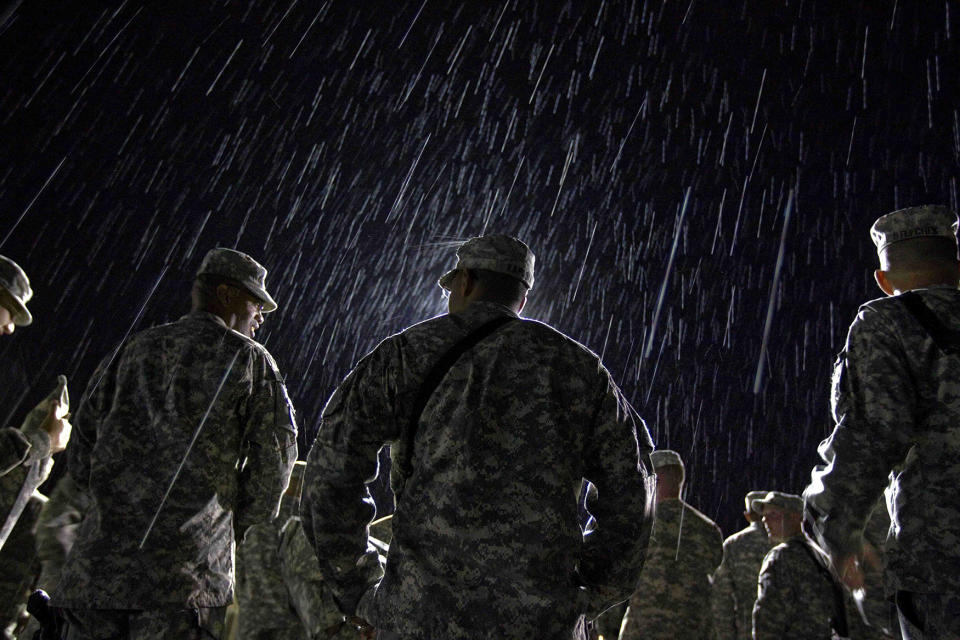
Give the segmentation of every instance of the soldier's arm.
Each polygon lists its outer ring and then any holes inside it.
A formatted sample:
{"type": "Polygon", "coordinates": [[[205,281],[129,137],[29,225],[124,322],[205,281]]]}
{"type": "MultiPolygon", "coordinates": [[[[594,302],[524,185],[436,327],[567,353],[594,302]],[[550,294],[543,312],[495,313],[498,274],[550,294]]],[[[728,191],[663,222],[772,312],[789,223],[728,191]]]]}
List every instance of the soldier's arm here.
{"type": "Polygon", "coordinates": [[[596,498],[588,501],[587,508],[597,521],[597,529],[585,539],[578,571],[589,589],[594,591],[594,612],[628,597],[635,587],[644,559],[652,521],[652,480],[647,470],[653,445],[645,425],[622,395],[607,373],[603,369],[595,429],[585,451],[585,477],[598,488],[596,498]]]}
{"type": "Polygon", "coordinates": [[[297,458],[296,427],[294,411],[285,386],[271,358],[266,353],[256,352],[252,356],[260,372],[246,406],[243,452],[239,467],[238,502],[234,516],[238,542],[242,538],[247,528],[255,524],[268,521],[276,515],[281,496],[297,458]]]}
{"type": "Polygon", "coordinates": [[[291,517],[282,529],[279,551],[280,567],[290,603],[298,617],[308,638],[326,638],[329,632],[339,627],[343,617],[332,600],[330,593],[323,581],[317,559],[304,534],[301,519],[297,517],[291,517]]]}
{"type": "Polygon", "coordinates": [[[725,547],[723,559],[721,563],[713,577],[711,596],[711,607],[715,623],[716,635],[719,640],[734,640],[737,635],[737,605],[732,576],[729,566],[731,559],[728,552],[729,547],[725,547]]]}
{"type": "Polygon", "coordinates": [[[864,307],[850,329],[846,346],[836,362],[832,386],[832,407],[836,427],[830,436],[820,444],[818,451],[826,464],[817,466],[812,473],[812,481],[805,491],[807,517],[812,523],[819,542],[833,560],[854,554],[859,550],[866,520],[886,484],[889,471],[905,457],[913,437],[916,391],[893,326],[874,310],[864,307]]]}
{"type": "Polygon", "coordinates": [[[770,551],[765,558],[758,579],[757,599],[753,607],[753,640],[780,640],[790,628],[791,620],[791,609],[790,604],[794,598],[788,577],[783,570],[780,558],[783,548],[779,547],[770,551]]]}
{"type": "Polygon", "coordinates": [[[121,359],[121,347],[103,359],[95,370],[81,399],[73,420],[73,431],[71,441],[66,453],[70,474],[79,492],[85,492],[89,490],[90,457],[97,440],[97,432],[99,424],[109,411],[116,382],[116,372],[121,359]]]}
{"type": "Polygon", "coordinates": [[[355,615],[361,596],[379,582],[382,572],[377,551],[368,543],[369,525],[377,511],[365,484],[376,477],[378,470],[378,453],[383,444],[398,439],[400,431],[394,417],[399,355],[396,344],[390,338],[362,360],[337,389],[325,407],[319,433],[311,448],[305,473],[301,510],[304,531],[319,560],[321,573],[337,605],[345,615],[355,615]]]}
{"type": "Polygon", "coordinates": [[[240,634],[242,638],[264,639],[276,637],[289,608],[287,591],[282,579],[277,552],[278,546],[277,526],[272,523],[261,523],[250,527],[242,544],[238,545],[236,552],[236,600],[238,608],[240,634]]]}

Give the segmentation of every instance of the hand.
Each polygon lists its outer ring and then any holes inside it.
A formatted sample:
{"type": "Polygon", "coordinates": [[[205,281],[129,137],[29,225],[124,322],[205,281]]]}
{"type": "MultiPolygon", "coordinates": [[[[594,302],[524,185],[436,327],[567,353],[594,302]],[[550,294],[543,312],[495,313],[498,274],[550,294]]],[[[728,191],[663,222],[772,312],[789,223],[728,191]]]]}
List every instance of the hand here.
{"type": "Polygon", "coordinates": [[[49,435],[51,443],[50,452],[55,453],[59,452],[65,449],[69,440],[72,430],[72,426],[68,420],[69,415],[66,408],[61,405],[59,401],[54,401],[53,405],[41,425],[41,429],[49,435]]]}
{"type": "Polygon", "coordinates": [[[865,572],[879,572],[882,566],[879,556],[875,548],[869,542],[865,542],[858,553],[848,555],[838,558],[835,564],[838,575],[845,586],[851,591],[862,590],[866,587],[865,572]]]}
{"type": "Polygon", "coordinates": [[[346,624],[355,628],[358,632],[361,640],[375,640],[377,633],[375,628],[362,618],[355,616],[351,616],[346,619],[346,624]]]}

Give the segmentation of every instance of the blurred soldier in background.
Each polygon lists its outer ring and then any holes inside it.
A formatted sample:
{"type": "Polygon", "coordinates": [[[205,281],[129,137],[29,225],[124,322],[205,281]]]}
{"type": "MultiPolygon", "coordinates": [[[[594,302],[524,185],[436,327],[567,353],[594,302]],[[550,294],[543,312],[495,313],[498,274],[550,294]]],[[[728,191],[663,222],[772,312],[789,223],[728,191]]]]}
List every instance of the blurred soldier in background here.
{"type": "Polygon", "coordinates": [[[281,500],[280,513],[273,521],[251,526],[237,552],[237,577],[236,598],[238,606],[238,640],[308,640],[336,637],[344,623],[343,616],[338,610],[321,578],[317,559],[305,537],[299,515],[300,496],[305,462],[297,462],[281,500]]]}
{"type": "Polygon", "coordinates": [[[892,484],[888,506],[892,521],[887,549],[887,592],[896,598],[904,637],[960,638],[960,468],[960,269],[957,258],[957,215],[944,206],[921,206],[902,209],[878,218],[870,231],[881,262],[874,278],[887,297],[861,305],[834,369],[832,405],[836,428],[818,449],[826,464],[816,467],[805,493],[808,515],[816,535],[844,582],[853,589],[863,587],[865,568],[877,562],[872,547],[864,542],[862,533],[871,510],[886,486],[892,484]]]}
{"type": "Polygon", "coordinates": [[[341,610],[360,626],[373,622],[384,639],[582,638],[585,612],[597,613],[628,596],[637,580],[650,523],[645,462],[652,445],[646,429],[595,354],[545,324],[517,318],[534,280],[533,255],[524,243],[506,236],[482,236],[460,245],[457,266],[438,281],[449,294],[449,313],[419,324],[385,340],[358,364],[327,403],[320,432],[309,454],[302,505],[304,528],[319,557],[322,572],[341,610]],[[396,504],[385,576],[366,529],[376,512],[364,483],[377,475],[377,451],[390,443],[396,504]],[[588,503],[598,529],[584,540],[578,517],[578,494],[584,477],[597,486],[598,498],[588,503]]]}
{"type": "MultiPolygon", "coordinates": [[[[67,421],[68,405],[65,377],[61,376],[56,391],[29,413],[20,430],[13,427],[0,429],[0,548],[13,529],[19,516],[36,490],[49,474],[52,465],[51,454],[64,450],[70,435],[72,425],[67,421]]],[[[0,255],[0,335],[11,335],[17,326],[26,326],[32,323],[32,316],[25,305],[34,295],[26,274],[16,263],[0,255]]]]}
{"type": "Polygon", "coordinates": [[[753,610],[753,640],[805,640],[836,637],[857,640],[872,640],[885,637],[879,632],[868,628],[858,614],[850,595],[830,572],[825,554],[802,532],[803,500],[800,496],[778,492],[770,492],[762,499],[754,500],[754,508],[763,512],[763,522],[771,540],[778,544],[765,556],[758,580],[757,597],[753,610]]]}
{"type": "Polygon", "coordinates": [[[266,270],[248,255],[228,249],[214,249],[206,255],[194,282],[192,311],[178,321],[138,332],[99,365],[76,416],[77,440],[69,451],[70,474],[80,490],[90,495],[91,503],[62,572],[54,600],[69,623],[68,638],[217,638],[222,633],[224,610],[233,597],[233,548],[250,525],[272,519],[296,458],[296,425],[286,389],[272,357],[253,337],[264,315],[277,307],[265,288],[266,270]]]}
{"type": "Polygon", "coordinates": [[[651,456],[657,479],[657,494],[656,516],[646,561],[627,610],[620,635],[621,640],[699,638],[710,638],[713,634],[710,599],[711,595],[710,578],[722,561],[723,545],[722,532],[712,520],[682,500],[685,471],[680,455],[674,451],[665,449],[653,452],[651,456]]]}
{"type": "Polygon", "coordinates": [[[752,636],[752,615],[757,593],[757,580],[764,558],[773,545],[762,523],[762,513],[753,509],[753,501],[766,495],[767,491],[750,491],[745,496],[746,509],[743,514],[749,525],[727,538],[723,544],[723,560],[713,577],[712,596],[712,606],[718,640],[749,640],[752,636]]]}

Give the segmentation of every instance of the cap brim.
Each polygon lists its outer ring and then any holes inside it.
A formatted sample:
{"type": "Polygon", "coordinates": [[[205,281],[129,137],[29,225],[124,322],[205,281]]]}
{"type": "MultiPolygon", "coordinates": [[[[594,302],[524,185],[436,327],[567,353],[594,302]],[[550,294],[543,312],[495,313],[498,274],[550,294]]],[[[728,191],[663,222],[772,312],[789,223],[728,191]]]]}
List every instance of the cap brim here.
{"type": "Polygon", "coordinates": [[[277,310],[278,305],[275,301],[265,289],[257,287],[244,287],[248,288],[249,292],[260,301],[263,305],[262,313],[266,314],[277,310]]]}
{"type": "Polygon", "coordinates": [[[33,320],[32,315],[20,299],[11,294],[9,297],[10,299],[16,307],[14,311],[14,324],[17,326],[27,326],[31,324],[33,320]]]}

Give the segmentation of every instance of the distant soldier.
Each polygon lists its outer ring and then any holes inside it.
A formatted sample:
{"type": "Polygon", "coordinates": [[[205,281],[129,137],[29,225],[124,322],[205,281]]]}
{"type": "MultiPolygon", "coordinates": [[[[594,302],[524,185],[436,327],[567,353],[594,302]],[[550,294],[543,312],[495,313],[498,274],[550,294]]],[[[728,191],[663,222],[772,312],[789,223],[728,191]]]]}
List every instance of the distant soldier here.
{"type": "Polygon", "coordinates": [[[76,416],[77,440],[68,452],[71,477],[92,501],[62,572],[54,600],[69,622],[68,640],[95,638],[217,638],[222,633],[224,610],[233,598],[233,549],[249,526],[272,519],[296,457],[296,429],[292,408],[280,373],[267,350],[252,339],[265,314],[278,307],[264,287],[266,270],[245,253],[216,248],[206,255],[194,282],[192,311],[176,322],[151,328],[134,335],[98,366],[76,416]]]}
{"type": "MultiPolygon", "coordinates": [[[[0,549],[13,529],[21,513],[36,490],[48,476],[52,466],[51,454],[64,450],[70,437],[71,426],[67,419],[68,406],[61,396],[66,394],[66,378],[61,376],[57,390],[30,412],[20,429],[12,427],[0,428],[0,549]]],[[[33,294],[27,275],[16,263],[0,255],[0,335],[11,335],[17,326],[26,326],[32,323],[32,316],[26,306],[33,294]]]]}
{"type": "Polygon", "coordinates": [[[336,637],[343,624],[343,618],[322,581],[316,556],[305,538],[299,516],[300,494],[305,463],[297,462],[281,501],[279,516],[270,522],[251,526],[237,552],[237,568],[238,640],[307,640],[336,637]]]}
{"type": "Polygon", "coordinates": [[[681,499],[685,473],[683,462],[676,451],[656,450],[651,456],[657,479],[657,498],[656,515],[647,558],[634,593],[631,597],[620,635],[621,640],[645,640],[689,638],[710,638],[713,633],[710,578],[722,561],[723,539],[721,531],[713,521],[681,499]]]}
{"type": "Polygon", "coordinates": [[[836,429],[818,448],[825,464],[814,469],[811,483],[805,491],[808,515],[821,545],[828,553],[836,571],[852,589],[863,587],[864,568],[876,563],[875,554],[861,536],[872,508],[888,484],[892,484],[888,506],[893,523],[887,547],[887,594],[896,598],[904,637],[951,638],[960,634],[960,505],[957,500],[960,475],[960,264],[957,259],[957,215],[942,205],[904,208],[879,218],[870,230],[882,267],[874,272],[878,285],[888,297],[864,303],[850,327],[847,342],[836,363],[833,379],[832,406],[836,429]]]}
{"type": "Polygon", "coordinates": [[[803,501],[800,496],[778,492],[770,492],[762,499],[754,500],[755,508],[763,512],[763,522],[771,539],[778,544],[766,555],[758,578],[757,597],[753,611],[753,640],[804,640],[838,638],[849,638],[853,640],[873,640],[885,637],[879,631],[868,628],[857,612],[850,595],[829,571],[827,557],[814,542],[805,537],[802,530],[803,501]]]}
{"type": "Polygon", "coordinates": [[[480,638],[573,638],[584,634],[583,616],[626,598],[635,583],[649,529],[645,461],[652,446],[646,429],[595,354],[547,325],[517,317],[534,282],[533,255],[524,243],[506,236],[485,236],[469,240],[457,250],[458,264],[438,282],[449,294],[449,313],[421,323],[385,340],[359,363],[326,404],[322,426],[309,454],[302,505],[304,528],[320,559],[321,570],[342,611],[359,627],[377,626],[381,638],[464,640],[480,638]],[[366,529],[376,513],[364,483],[377,476],[378,450],[390,443],[397,499],[385,576],[366,529]],[[598,529],[584,540],[578,516],[578,492],[584,477],[597,486],[599,496],[588,504],[598,529]]]}
{"type": "Polygon", "coordinates": [[[723,560],[713,577],[712,596],[712,606],[718,640],[749,640],[752,636],[752,615],[757,593],[757,580],[764,558],[773,545],[762,523],[762,514],[753,509],[752,502],[765,496],[767,491],[750,491],[745,496],[746,509],[743,514],[749,525],[727,538],[723,545],[723,560]]]}

